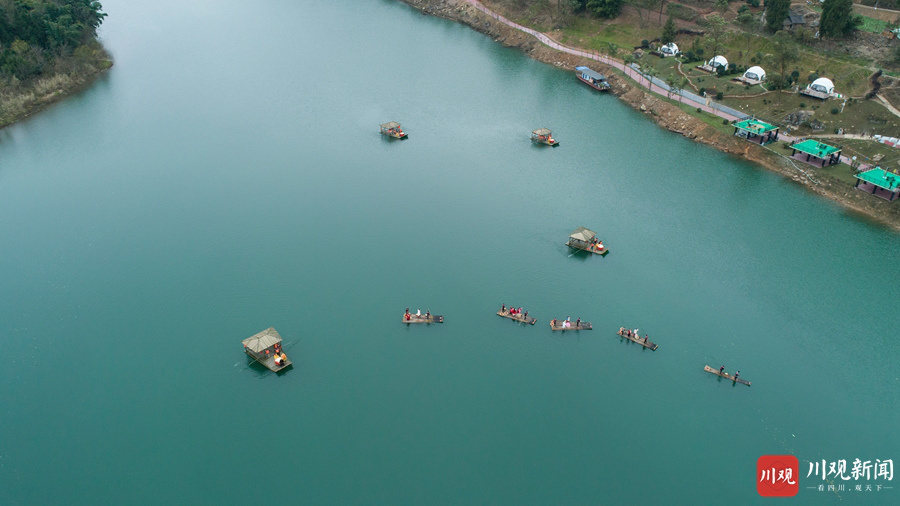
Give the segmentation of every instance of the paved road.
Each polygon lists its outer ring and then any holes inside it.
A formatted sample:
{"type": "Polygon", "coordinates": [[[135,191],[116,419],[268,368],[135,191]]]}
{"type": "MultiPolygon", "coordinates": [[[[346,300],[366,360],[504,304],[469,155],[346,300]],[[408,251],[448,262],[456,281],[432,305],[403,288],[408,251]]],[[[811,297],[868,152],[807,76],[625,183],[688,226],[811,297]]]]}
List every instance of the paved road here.
{"type": "MultiPolygon", "coordinates": [[[[669,85],[657,78],[650,79],[640,71],[640,67],[636,64],[627,65],[622,61],[601,54],[567,46],[561,44],[545,34],[513,22],[487,8],[477,0],[464,0],[485,14],[509,26],[533,36],[547,46],[562,52],[594,60],[616,68],[620,70],[639,85],[661,95],[669,93],[669,85]]],[[[675,90],[671,93],[682,97],[681,101],[686,101],[706,112],[731,121],[747,119],[749,115],[718,103],[713,100],[699,96],[686,90],[675,90]]],[[[793,143],[801,139],[784,133],[780,133],[778,139],[789,143],[793,143]]],[[[850,158],[842,154],[841,161],[850,165],[850,158]]],[[[862,170],[870,167],[861,165],[862,170]]],[[[851,138],[849,134],[845,137],[851,138]]]]}

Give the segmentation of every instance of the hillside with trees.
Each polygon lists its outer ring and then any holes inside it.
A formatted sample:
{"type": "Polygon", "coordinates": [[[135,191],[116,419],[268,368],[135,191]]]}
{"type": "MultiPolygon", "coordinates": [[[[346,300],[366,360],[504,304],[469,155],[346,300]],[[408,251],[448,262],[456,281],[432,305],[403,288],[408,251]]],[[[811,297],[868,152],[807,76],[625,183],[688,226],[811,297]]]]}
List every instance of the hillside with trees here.
{"type": "Polygon", "coordinates": [[[4,126],[63,95],[72,92],[112,65],[110,58],[97,39],[97,30],[106,17],[99,2],[91,0],[0,0],[0,126],[4,126]]]}

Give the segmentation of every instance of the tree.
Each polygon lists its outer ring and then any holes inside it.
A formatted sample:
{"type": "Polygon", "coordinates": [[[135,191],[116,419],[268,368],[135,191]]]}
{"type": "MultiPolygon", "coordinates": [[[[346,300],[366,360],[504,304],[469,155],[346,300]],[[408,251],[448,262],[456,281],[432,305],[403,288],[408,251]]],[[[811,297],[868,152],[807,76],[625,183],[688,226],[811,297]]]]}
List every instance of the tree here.
{"type": "Polygon", "coordinates": [[[725,29],[727,23],[725,19],[718,15],[714,14],[708,18],[710,34],[713,41],[714,47],[713,54],[714,56],[718,54],[719,41],[720,41],[724,33],[725,29]]]}
{"type": "Polygon", "coordinates": [[[648,83],[648,89],[652,91],[653,79],[658,75],[658,71],[653,66],[648,66],[648,68],[643,72],[647,79],[648,83]]]}
{"type": "Polygon", "coordinates": [[[660,39],[660,44],[664,45],[675,41],[676,30],[674,20],[672,16],[669,16],[663,28],[662,33],[660,39]]]}
{"type": "Polygon", "coordinates": [[[677,80],[674,74],[670,74],[665,81],[668,87],[667,94],[667,98],[671,99],[671,94],[676,91],[677,80]]]}
{"type": "Polygon", "coordinates": [[[680,93],[683,91],[687,88],[689,84],[689,80],[685,77],[681,77],[681,78],[677,85],[677,88],[679,92],[679,102],[683,104],[683,93],[680,93]]]}
{"type": "Polygon", "coordinates": [[[728,10],[729,2],[729,0],[716,0],[715,4],[717,9],[724,13],[728,10]]]}
{"type": "Polygon", "coordinates": [[[626,3],[634,7],[639,17],[639,23],[641,28],[645,28],[649,23],[651,14],[650,14],[660,0],[626,0],[626,3]],[[646,13],[646,20],[645,17],[645,11],[646,13]]]}
{"type": "Polygon", "coordinates": [[[772,61],[779,67],[781,76],[784,76],[787,68],[790,64],[800,60],[799,49],[786,31],[779,31],[771,39],[773,46],[772,61]]]}
{"type": "Polygon", "coordinates": [[[765,5],[766,9],[765,13],[766,27],[770,32],[776,32],[782,28],[784,20],[789,14],[791,0],[766,0],[765,5]]]}
{"type": "Polygon", "coordinates": [[[593,15],[597,17],[610,18],[614,18],[618,16],[621,10],[623,0],[587,0],[586,5],[586,9],[593,15]]]}
{"type": "Polygon", "coordinates": [[[825,0],[823,7],[823,11],[820,22],[820,32],[824,37],[838,38],[848,35],[857,29],[862,20],[859,16],[855,16],[852,11],[853,4],[852,0],[825,0]]]}

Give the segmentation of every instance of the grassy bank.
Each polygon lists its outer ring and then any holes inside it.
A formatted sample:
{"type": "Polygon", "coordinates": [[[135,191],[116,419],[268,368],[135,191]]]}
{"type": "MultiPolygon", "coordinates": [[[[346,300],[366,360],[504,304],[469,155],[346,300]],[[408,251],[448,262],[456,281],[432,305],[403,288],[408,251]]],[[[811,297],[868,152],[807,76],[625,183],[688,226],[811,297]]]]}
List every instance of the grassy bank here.
{"type": "Polygon", "coordinates": [[[95,42],[80,47],[71,57],[55,59],[50,70],[37,77],[21,82],[14,77],[8,77],[0,83],[0,128],[16,122],[77,91],[94,81],[98,75],[112,66],[112,60],[99,42],[95,42]]]}

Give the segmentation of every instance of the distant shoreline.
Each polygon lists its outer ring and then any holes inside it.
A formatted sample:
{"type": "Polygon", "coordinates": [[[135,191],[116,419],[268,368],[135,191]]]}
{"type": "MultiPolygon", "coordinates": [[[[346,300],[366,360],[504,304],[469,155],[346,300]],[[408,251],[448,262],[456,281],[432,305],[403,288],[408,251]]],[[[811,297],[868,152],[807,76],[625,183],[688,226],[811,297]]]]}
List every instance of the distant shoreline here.
{"type": "Polygon", "coordinates": [[[803,167],[804,172],[799,171],[785,158],[773,152],[735,136],[725,134],[709,125],[699,117],[685,112],[674,105],[638,86],[615,69],[598,62],[558,51],[542,44],[535,37],[510,27],[484,14],[463,0],[399,0],[426,14],[433,15],[465,24],[507,46],[519,48],[532,58],[558,67],[572,69],[579,65],[586,65],[606,73],[612,86],[612,93],[635,109],[653,116],[657,124],[667,129],[699,142],[710,145],[723,152],[736,155],[776,172],[818,194],[834,201],[850,211],[900,232],[900,208],[891,203],[858,190],[842,181],[818,175],[814,178],[809,176],[808,172],[816,172],[813,167],[803,167]]]}
{"type": "Polygon", "coordinates": [[[51,74],[13,88],[0,91],[0,130],[27,118],[41,111],[65,98],[84,90],[113,65],[112,59],[100,42],[96,41],[93,45],[89,61],[73,61],[71,72],[51,74]]]}

